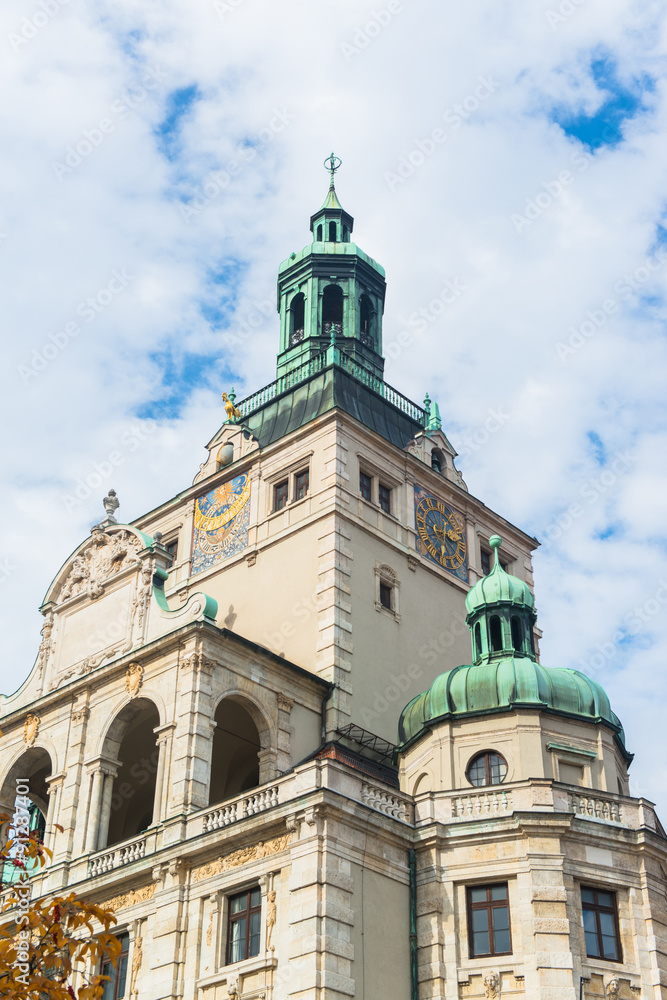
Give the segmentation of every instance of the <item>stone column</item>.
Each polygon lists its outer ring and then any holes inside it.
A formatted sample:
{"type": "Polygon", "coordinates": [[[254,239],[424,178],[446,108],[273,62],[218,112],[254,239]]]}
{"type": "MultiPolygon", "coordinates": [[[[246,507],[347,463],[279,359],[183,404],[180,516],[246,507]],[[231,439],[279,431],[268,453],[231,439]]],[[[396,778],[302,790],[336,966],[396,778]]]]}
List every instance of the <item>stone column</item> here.
{"type": "Polygon", "coordinates": [[[159,752],[157,769],[152,826],[161,823],[163,812],[163,808],[166,798],[164,791],[165,772],[167,768],[167,762],[170,746],[171,737],[174,727],[173,723],[158,727],[154,731],[157,737],[157,745],[159,752]]]}
{"type": "Polygon", "coordinates": [[[65,777],[65,773],[52,776],[46,780],[49,788],[48,803],[48,809],[46,819],[46,828],[44,842],[44,846],[52,850],[54,854],[53,861],[57,861],[56,848],[58,845],[55,824],[58,820],[63,784],[65,777]]]}
{"type": "Polygon", "coordinates": [[[112,802],[114,780],[117,775],[116,771],[109,768],[101,768],[102,778],[102,784],[101,805],[96,845],[97,850],[103,849],[107,844],[112,802]]]}
{"type": "Polygon", "coordinates": [[[87,819],[87,826],[85,848],[86,853],[94,852],[97,848],[99,832],[99,822],[102,804],[103,786],[103,780],[104,776],[101,767],[98,766],[92,773],[92,792],[90,802],[90,807],[87,819]]]}

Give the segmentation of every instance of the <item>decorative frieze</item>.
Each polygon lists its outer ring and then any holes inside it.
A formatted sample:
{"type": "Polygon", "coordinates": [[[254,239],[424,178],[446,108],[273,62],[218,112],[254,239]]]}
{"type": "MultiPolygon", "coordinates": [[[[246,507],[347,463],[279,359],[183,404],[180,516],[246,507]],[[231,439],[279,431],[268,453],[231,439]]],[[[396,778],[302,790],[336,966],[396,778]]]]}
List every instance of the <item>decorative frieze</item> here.
{"type": "Polygon", "coordinates": [[[260,841],[256,844],[248,846],[230,853],[200,867],[193,869],[193,881],[197,882],[228,870],[268,856],[280,853],[287,848],[289,841],[289,834],[284,835],[267,841],[260,841]]]}

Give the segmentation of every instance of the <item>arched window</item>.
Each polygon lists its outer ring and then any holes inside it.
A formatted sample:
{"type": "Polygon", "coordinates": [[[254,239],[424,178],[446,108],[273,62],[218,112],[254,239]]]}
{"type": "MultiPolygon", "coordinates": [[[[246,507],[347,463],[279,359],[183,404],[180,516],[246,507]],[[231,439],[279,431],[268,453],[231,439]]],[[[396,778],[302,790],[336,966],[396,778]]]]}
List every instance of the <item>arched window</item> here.
{"type": "Polygon", "coordinates": [[[367,295],[362,295],[360,301],[360,340],[367,346],[373,348],[375,347],[374,315],[371,300],[367,295]]]}
{"type": "Polygon", "coordinates": [[[103,813],[110,807],[108,835],[104,829],[99,830],[98,849],[138,836],[151,826],[154,820],[154,808],[159,751],[154,730],[159,726],[159,714],[154,704],[147,700],[136,700],[124,709],[111,727],[107,744],[109,749],[115,744],[119,765],[112,785],[110,802],[103,804],[103,813]]]}
{"type": "Polygon", "coordinates": [[[499,753],[492,751],[485,751],[472,758],[467,769],[467,778],[470,783],[475,786],[495,785],[503,782],[507,776],[508,768],[506,760],[499,753]]]}
{"type": "Polygon", "coordinates": [[[331,334],[332,328],[338,334],[342,334],[343,308],[343,292],[341,287],[337,285],[329,285],[324,289],[322,308],[323,334],[327,335],[331,334]]]}
{"type": "Polygon", "coordinates": [[[334,220],[329,223],[329,242],[336,242],[337,233],[336,232],[336,224],[334,220]]]}
{"type": "Polygon", "coordinates": [[[305,298],[303,293],[298,293],[293,298],[290,305],[290,318],[289,341],[289,347],[299,343],[304,339],[305,298]]]}
{"type": "Polygon", "coordinates": [[[523,652],[523,631],[522,624],[518,616],[512,616],[511,621],[511,630],[512,642],[515,652],[523,652]]]}
{"type": "Polygon", "coordinates": [[[475,653],[476,658],[478,658],[482,655],[481,638],[481,627],[479,622],[477,622],[474,629],[475,653]]]}
{"type": "Polygon", "coordinates": [[[321,224],[317,226],[317,242],[322,242],[323,232],[323,228],[321,224]]]}
{"type": "MultiPolygon", "coordinates": [[[[21,756],[5,779],[0,794],[0,812],[13,817],[15,810],[15,801],[17,793],[17,779],[23,779],[28,787],[28,830],[43,843],[46,831],[46,818],[49,806],[49,789],[48,780],[52,773],[52,765],[50,755],[41,748],[36,747],[28,750],[21,756]]],[[[21,871],[10,861],[6,861],[1,871],[2,881],[6,883],[12,883],[18,880],[21,871]]],[[[39,871],[41,867],[37,861],[25,861],[28,874],[39,871]]],[[[15,833],[10,822],[5,829],[8,836],[12,838],[15,833]]]]}
{"type": "Polygon", "coordinates": [[[489,624],[490,630],[490,639],[491,649],[493,652],[502,650],[503,646],[500,618],[496,615],[491,617],[489,624]]]}
{"type": "Polygon", "coordinates": [[[209,804],[212,805],[256,787],[259,783],[259,752],[261,748],[259,732],[250,714],[242,705],[230,699],[225,699],[220,704],[215,714],[216,727],[214,732],[209,797],[209,804]]]}
{"type": "Polygon", "coordinates": [[[432,469],[438,473],[442,473],[442,457],[441,452],[437,449],[433,449],[431,453],[431,465],[432,469]]]}

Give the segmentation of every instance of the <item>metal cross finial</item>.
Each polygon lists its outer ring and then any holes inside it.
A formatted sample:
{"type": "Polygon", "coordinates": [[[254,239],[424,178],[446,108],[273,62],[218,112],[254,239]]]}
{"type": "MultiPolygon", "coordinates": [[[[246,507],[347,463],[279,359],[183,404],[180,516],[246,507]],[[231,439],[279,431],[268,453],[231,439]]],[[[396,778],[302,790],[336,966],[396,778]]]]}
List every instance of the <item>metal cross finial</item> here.
{"type": "Polygon", "coordinates": [[[330,155],[324,162],[324,166],[330,173],[331,178],[330,183],[332,188],[334,185],[334,175],[341,165],[342,161],[340,158],[335,156],[332,151],[330,155]]]}

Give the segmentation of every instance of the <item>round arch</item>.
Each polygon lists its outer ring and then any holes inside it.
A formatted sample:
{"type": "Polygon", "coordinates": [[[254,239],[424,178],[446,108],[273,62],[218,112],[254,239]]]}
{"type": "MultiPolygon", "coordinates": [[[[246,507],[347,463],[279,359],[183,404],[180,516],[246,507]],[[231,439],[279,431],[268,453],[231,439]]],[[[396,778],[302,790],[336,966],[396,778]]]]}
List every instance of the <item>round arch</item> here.
{"type": "Polygon", "coordinates": [[[216,705],[213,718],[214,724],[212,744],[209,790],[209,805],[233,797],[260,785],[274,776],[272,763],[265,752],[272,747],[272,727],[263,710],[251,699],[244,695],[233,692],[226,692],[216,705]]]}

